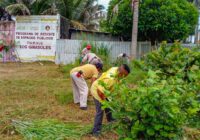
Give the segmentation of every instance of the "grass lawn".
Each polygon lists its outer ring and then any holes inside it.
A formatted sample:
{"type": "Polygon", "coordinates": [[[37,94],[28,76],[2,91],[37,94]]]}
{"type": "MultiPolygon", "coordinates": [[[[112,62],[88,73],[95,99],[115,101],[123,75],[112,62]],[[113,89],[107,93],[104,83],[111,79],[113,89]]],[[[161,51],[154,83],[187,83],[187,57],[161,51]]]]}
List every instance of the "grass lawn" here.
{"type": "MultiPolygon", "coordinates": [[[[11,126],[12,120],[29,121],[47,119],[55,119],[64,122],[74,122],[79,123],[82,125],[92,125],[94,117],[95,112],[93,100],[91,96],[89,96],[88,107],[88,111],[84,111],[80,110],[78,105],[73,104],[72,90],[70,81],[69,76],[69,71],[73,65],[69,65],[66,67],[62,68],[52,63],[43,62],[42,65],[39,63],[21,63],[23,64],[15,63],[0,63],[0,126],[0,140],[20,140],[24,138],[21,135],[16,133],[11,126]]],[[[127,81],[135,81],[134,83],[130,82],[130,87],[135,87],[138,81],[142,80],[146,75],[142,72],[135,69],[132,70],[132,74],[128,77],[127,81]]],[[[200,129],[184,128],[187,140],[199,140],[200,136],[200,129]]],[[[98,140],[114,140],[118,139],[117,135],[113,132],[109,132],[102,135],[98,140]]],[[[87,140],[98,139],[88,135],[80,139],[87,140]]],[[[106,123],[105,119],[103,123],[106,123]]]]}
{"type": "MultiPolygon", "coordinates": [[[[93,124],[93,122],[95,111],[93,101],[91,95],[89,98],[89,107],[88,111],[84,111],[80,110],[78,105],[73,104],[72,90],[70,81],[68,73],[63,74],[58,66],[52,63],[43,62],[43,65],[36,63],[25,63],[21,64],[17,63],[0,63],[0,122],[0,140],[20,140],[23,138],[19,134],[13,133],[12,128],[10,128],[12,120],[25,120],[52,119],[56,119],[65,122],[77,122],[83,125],[93,124]]],[[[106,134],[99,138],[104,140],[109,139],[113,140],[117,138],[116,134],[110,132],[106,134]]],[[[83,139],[96,139],[89,135],[82,138],[83,139]]]]}

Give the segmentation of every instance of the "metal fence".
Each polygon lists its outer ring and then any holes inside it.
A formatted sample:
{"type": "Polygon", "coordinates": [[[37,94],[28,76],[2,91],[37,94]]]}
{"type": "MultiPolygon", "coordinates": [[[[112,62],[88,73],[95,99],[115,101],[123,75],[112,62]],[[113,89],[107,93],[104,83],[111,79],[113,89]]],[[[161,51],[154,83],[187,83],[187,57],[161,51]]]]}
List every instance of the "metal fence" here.
{"type": "MultiPolygon", "coordinates": [[[[56,64],[69,64],[74,62],[79,56],[80,49],[82,45],[85,41],[83,40],[57,40],[56,53],[56,61],[55,59],[56,64]]],[[[110,50],[110,56],[111,60],[115,60],[117,56],[121,53],[126,53],[130,55],[131,49],[131,42],[120,42],[102,41],[92,41],[92,44],[95,44],[95,46],[100,46],[98,47],[105,46],[110,50]]],[[[149,42],[139,42],[138,45],[137,50],[137,54],[138,54],[137,58],[139,58],[145,54],[151,51],[151,43],[149,42]]]]}

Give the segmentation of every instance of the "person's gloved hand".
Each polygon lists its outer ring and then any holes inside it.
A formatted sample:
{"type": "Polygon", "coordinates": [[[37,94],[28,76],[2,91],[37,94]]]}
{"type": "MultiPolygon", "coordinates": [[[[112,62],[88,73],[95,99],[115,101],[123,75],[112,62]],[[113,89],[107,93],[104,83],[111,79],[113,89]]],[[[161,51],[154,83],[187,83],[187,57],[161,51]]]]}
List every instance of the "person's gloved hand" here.
{"type": "Polygon", "coordinates": [[[83,72],[81,71],[80,71],[75,75],[79,78],[82,76],[83,72]]]}

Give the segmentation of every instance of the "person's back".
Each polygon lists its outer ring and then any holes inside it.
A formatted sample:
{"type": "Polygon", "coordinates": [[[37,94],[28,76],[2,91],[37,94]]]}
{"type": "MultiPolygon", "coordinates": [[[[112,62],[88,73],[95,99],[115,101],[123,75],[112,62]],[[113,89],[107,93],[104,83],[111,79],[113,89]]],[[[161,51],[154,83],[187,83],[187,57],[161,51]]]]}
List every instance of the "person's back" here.
{"type": "Polygon", "coordinates": [[[118,55],[117,58],[116,63],[115,61],[116,65],[126,64],[130,63],[130,58],[126,53],[122,53],[118,55]]]}
{"type": "Polygon", "coordinates": [[[87,54],[86,54],[82,60],[82,63],[80,64],[83,64],[87,62],[87,63],[95,65],[97,63],[103,63],[101,59],[94,53],[89,53],[87,54]]]}
{"type": "Polygon", "coordinates": [[[87,65],[80,66],[75,68],[71,70],[70,75],[72,81],[73,93],[74,99],[74,103],[80,103],[80,109],[85,110],[87,109],[87,105],[88,87],[86,81],[87,79],[91,79],[92,84],[97,78],[100,70],[101,72],[103,65],[101,64],[96,64],[95,66],[90,64],[85,64],[87,65]]]}
{"type": "Polygon", "coordinates": [[[80,64],[82,61],[83,57],[85,57],[85,55],[91,52],[91,50],[92,46],[89,44],[81,51],[80,64]]]}
{"type": "Polygon", "coordinates": [[[82,51],[81,56],[82,54],[82,58],[83,57],[87,54],[91,52],[91,50],[86,48],[85,47],[82,51]]]}
{"type": "MultiPolygon", "coordinates": [[[[120,79],[126,77],[130,72],[130,68],[125,64],[124,64],[119,67],[114,67],[108,70],[107,72],[103,73],[101,77],[92,84],[91,89],[91,93],[94,99],[96,112],[95,118],[94,125],[92,132],[93,135],[99,135],[99,134],[101,130],[103,118],[104,110],[103,111],[101,102],[106,100],[109,101],[109,95],[105,95],[106,91],[110,91],[110,93],[112,93],[114,88],[114,85],[120,81],[120,79]],[[103,83],[104,85],[101,84],[103,83]]],[[[114,121],[111,111],[109,108],[105,108],[106,117],[108,122],[110,122],[114,121]]]]}
{"type": "Polygon", "coordinates": [[[113,85],[117,82],[117,77],[118,67],[113,67],[111,68],[107,71],[102,74],[92,85],[91,90],[91,94],[92,92],[93,97],[100,101],[102,100],[98,94],[96,93],[98,92],[95,92],[97,89],[103,93],[104,93],[105,88],[100,84],[102,83],[106,84],[106,87],[110,89],[114,86],[113,85]]]}
{"type": "Polygon", "coordinates": [[[97,77],[98,76],[98,72],[97,68],[93,65],[89,64],[85,64],[85,65],[80,66],[73,69],[72,69],[70,73],[77,72],[81,71],[84,78],[85,79],[90,79],[92,77],[97,77]]]}

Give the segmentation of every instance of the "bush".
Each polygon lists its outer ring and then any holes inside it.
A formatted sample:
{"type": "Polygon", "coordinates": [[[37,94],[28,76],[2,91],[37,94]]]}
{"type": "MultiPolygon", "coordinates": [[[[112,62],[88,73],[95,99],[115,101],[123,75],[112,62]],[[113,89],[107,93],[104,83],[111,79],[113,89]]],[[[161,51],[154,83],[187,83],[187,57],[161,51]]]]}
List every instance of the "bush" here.
{"type": "MultiPolygon", "coordinates": [[[[180,139],[183,134],[183,126],[187,124],[191,118],[196,118],[200,107],[198,96],[200,90],[199,79],[200,73],[199,52],[186,49],[177,44],[170,46],[163,45],[158,50],[147,55],[142,60],[135,64],[139,65],[142,69],[140,69],[148,73],[142,81],[138,82],[138,84],[135,88],[131,88],[128,84],[136,82],[130,79],[123,82],[120,86],[116,85],[112,94],[108,91],[106,91],[107,96],[111,102],[104,102],[104,107],[108,107],[112,109],[115,118],[119,120],[119,123],[117,131],[121,139],[130,139],[153,140],[159,140],[180,139]]],[[[134,77],[132,72],[129,77],[134,77]]]]}
{"type": "Polygon", "coordinates": [[[121,138],[140,139],[149,140],[153,139],[155,140],[160,139],[162,140],[173,139],[181,137],[182,131],[182,127],[187,121],[187,116],[193,115],[198,111],[199,107],[197,102],[196,97],[194,92],[187,93],[185,87],[184,89],[183,81],[175,80],[171,84],[171,81],[161,80],[157,74],[158,72],[149,71],[148,78],[144,80],[138,85],[136,89],[131,89],[125,83],[119,87],[115,87],[115,92],[111,94],[107,92],[109,98],[113,102],[105,102],[104,105],[111,108],[113,112],[115,118],[119,120],[118,133],[121,138]],[[185,105],[192,102],[187,108],[185,105]]]}
{"type": "Polygon", "coordinates": [[[158,50],[148,54],[144,57],[142,62],[141,63],[142,69],[147,71],[149,69],[156,70],[160,70],[164,75],[160,76],[164,79],[170,78],[174,76],[177,76],[189,82],[196,82],[200,80],[200,51],[197,49],[192,50],[188,48],[181,47],[180,43],[175,43],[175,44],[171,46],[166,46],[168,45],[164,42],[158,50]]]}

